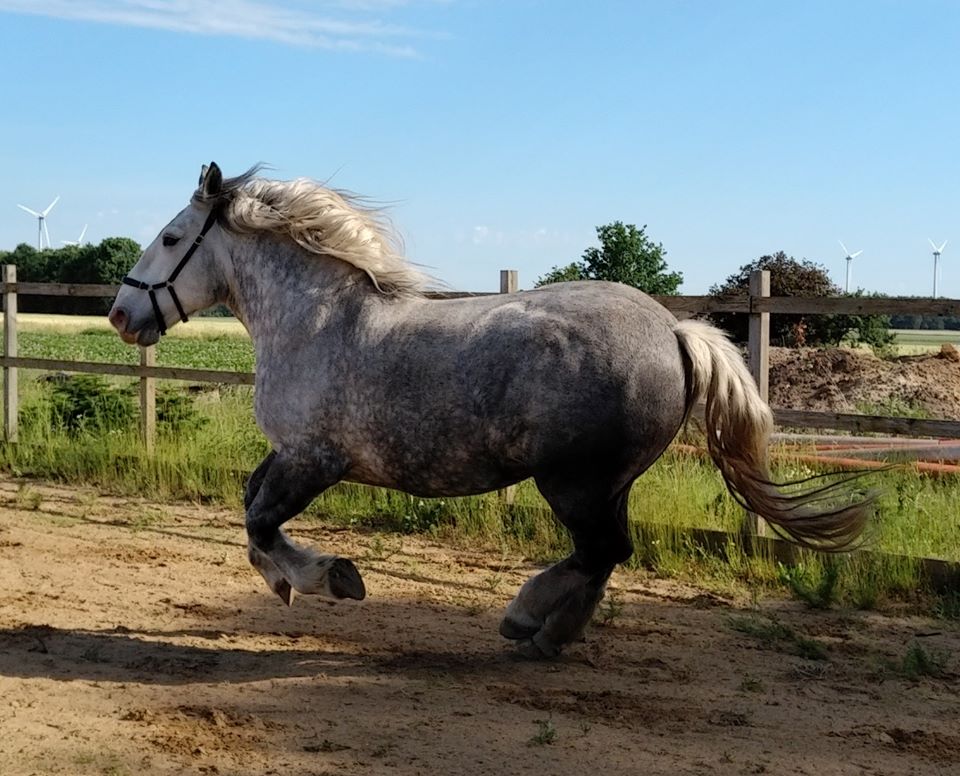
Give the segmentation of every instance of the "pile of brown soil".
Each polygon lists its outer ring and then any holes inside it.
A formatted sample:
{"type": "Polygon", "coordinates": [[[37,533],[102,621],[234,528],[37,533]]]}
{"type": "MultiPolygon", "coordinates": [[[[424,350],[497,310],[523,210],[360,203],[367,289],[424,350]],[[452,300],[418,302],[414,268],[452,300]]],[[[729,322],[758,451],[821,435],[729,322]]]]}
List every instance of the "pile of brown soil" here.
{"type": "Polygon", "coordinates": [[[773,407],[786,409],[887,414],[896,410],[917,409],[930,418],[960,420],[960,361],[956,360],[957,352],[946,349],[939,353],[881,359],[867,351],[839,348],[772,348],[770,363],[770,402],[773,407]]]}

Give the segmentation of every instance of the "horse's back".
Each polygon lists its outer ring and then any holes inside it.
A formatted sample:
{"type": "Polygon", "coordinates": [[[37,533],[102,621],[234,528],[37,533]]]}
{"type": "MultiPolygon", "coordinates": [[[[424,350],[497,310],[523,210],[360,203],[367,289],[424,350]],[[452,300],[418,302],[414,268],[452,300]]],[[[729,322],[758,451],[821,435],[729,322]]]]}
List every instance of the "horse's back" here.
{"type": "Polygon", "coordinates": [[[444,306],[426,314],[436,320],[440,331],[456,332],[461,346],[456,356],[463,367],[475,366],[484,370],[505,364],[526,376],[536,371],[559,376],[619,380],[628,375],[639,378],[646,373],[653,380],[663,371],[676,378],[678,365],[682,368],[679,344],[673,332],[678,320],[665,308],[643,292],[622,284],[593,281],[554,284],[518,294],[463,300],[457,305],[444,306]]]}
{"type": "Polygon", "coordinates": [[[638,337],[649,339],[655,348],[657,341],[670,340],[669,334],[676,325],[677,319],[657,301],[637,289],[622,284],[602,281],[574,281],[547,285],[533,290],[506,295],[494,295],[451,300],[428,300],[417,312],[420,321],[432,320],[442,329],[463,328],[480,337],[529,338],[530,333],[541,333],[545,325],[573,332],[579,330],[584,338],[615,344],[618,339],[627,339],[636,347],[638,337]]]}

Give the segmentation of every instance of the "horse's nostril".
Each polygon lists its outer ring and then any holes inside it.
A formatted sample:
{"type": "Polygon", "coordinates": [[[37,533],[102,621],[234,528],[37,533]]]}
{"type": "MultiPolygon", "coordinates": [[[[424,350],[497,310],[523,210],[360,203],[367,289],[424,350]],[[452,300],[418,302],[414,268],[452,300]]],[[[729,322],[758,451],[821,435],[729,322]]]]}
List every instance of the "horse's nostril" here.
{"type": "Polygon", "coordinates": [[[121,308],[116,308],[110,312],[108,319],[112,325],[116,328],[118,332],[124,332],[128,321],[128,314],[121,308]]]}

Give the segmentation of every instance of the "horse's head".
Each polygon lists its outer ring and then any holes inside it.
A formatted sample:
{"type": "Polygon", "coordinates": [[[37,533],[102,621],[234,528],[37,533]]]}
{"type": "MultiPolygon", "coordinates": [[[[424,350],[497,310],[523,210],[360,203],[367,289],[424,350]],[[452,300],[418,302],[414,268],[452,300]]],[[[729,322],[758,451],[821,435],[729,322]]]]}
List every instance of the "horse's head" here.
{"type": "Polygon", "coordinates": [[[213,247],[219,230],[217,223],[223,176],[218,166],[211,161],[210,167],[203,165],[198,188],[189,203],[157,236],[146,249],[123,283],[109,314],[109,319],[123,340],[130,344],[153,345],[165,331],[179,320],[186,321],[189,314],[217,303],[217,287],[213,247]]]}

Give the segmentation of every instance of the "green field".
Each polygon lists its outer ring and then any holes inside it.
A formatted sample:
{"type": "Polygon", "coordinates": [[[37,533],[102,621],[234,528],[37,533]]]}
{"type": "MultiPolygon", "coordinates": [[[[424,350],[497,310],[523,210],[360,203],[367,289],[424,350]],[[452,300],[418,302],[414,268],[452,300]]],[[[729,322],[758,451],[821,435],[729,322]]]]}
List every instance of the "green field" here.
{"type": "Polygon", "coordinates": [[[895,343],[898,353],[902,355],[913,355],[928,352],[939,351],[944,342],[960,347],[960,331],[952,330],[913,330],[893,329],[896,338],[895,343]]]}
{"type": "MultiPolygon", "coordinates": [[[[36,331],[60,333],[97,332],[106,332],[116,337],[115,332],[105,316],[58,315],[31,313],[19,313],[18,318],[18,331],[36,331]]],[[[228,317],[198,317],[190,320],[188,324],[178,324],[168,331],[168,338],[216,338],[220,336],[234,336],[246,338],[247,334],[243,326],[237,319],[228,317]]]]}
{"type": "MultiPolygon", "coordinates": [[[[171,381],[161,387],[161,396],[179,413],[167,424],[161,418],[156,454],[149,458],[140,445],[135,414],[109,429],[87,420],[70,427],[57,412],[57,387],[34,370],[21,370],[21,442],[0,447],[0,466],[14,475],[96,485],[109,491],[145,495],[152,498],[224,503],[240,509],[244,478],[269,449],[252,418],[252,389],[244,386],[198,386],[188,393],[185,384],[171,381]]],[[[679,453],[665,455],[642,479],[630,498],[631,526],[638,549],[633,564],[714,585],[748,587],[796,585],[799,574],[813,586],[839,569],[837,598],[858,606],[880,605],[884,600],[911,598],[925,587],[918,562],[870,556],[844,556],[838,566],[813,553],[806,556],[799,570],[785,570],[768,559],[748,557],[734,538],[742,523],[742,510],[727,493],[713,465],[679,453]],[[728,531],[732,538],[719,554],[706,552],[685,532],[692,527],[728,531]]],[[[542,562],[567,552],[567,538],[530,482],[520,484],[515,504],[508,507],[496,494],[460,499],[422,499],[387,490],[342,484],[321,495],[307,512],[329,521],[377,532],[429,532],[451,541],[515,548],[542,562]]],[[[870,479],[883,490],[878,519],[873,523],[868,541],[871,548],[898,555],[960,559],[960,483],[957,479],[922,477],[910,472],[888,472],[870,479]]],[[[52,316],[25,316],[20,333],[20,354],[27,356],[136,363],[138,350],[122,343],[99,318],[65,322],[52,316]]],[[[253,368],[252,346],[236,321],[200,320],[173,329],[157,348],[160,364],[249,371],[253,368]]],[[[111,399],[134,407],[135,380],[113,378],[105,389],[111,399]]],[[[797,479],[815,473],[807,467],[793,465],[776,472],[780,478],[797,479]]],[[[924,605],[945,606],[935,596],[924,605]]]]}
{"type": "MultiPolygon", "coordinates": [[[[139,363],[139,348],[124,343],[115,333],[105,317],[23,314],[18,317],[18,351],[20,356],[28,357],[130,364],[139,363]]],[[[172,328],[156,347],[157,365],[190,367],[250,372],[255,367],[252,344],[242,325],[233,318],[200,318],[172,328]]]]}

